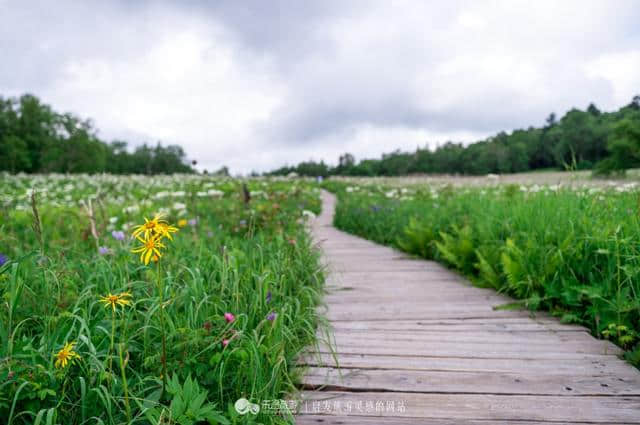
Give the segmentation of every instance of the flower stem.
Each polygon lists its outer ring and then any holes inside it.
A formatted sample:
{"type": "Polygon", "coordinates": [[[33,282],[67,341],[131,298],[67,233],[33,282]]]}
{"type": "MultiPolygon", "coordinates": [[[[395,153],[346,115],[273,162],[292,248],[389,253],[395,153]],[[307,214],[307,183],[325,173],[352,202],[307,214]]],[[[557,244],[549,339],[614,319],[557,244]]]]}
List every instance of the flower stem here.
{"type": "Polygon", "coordinates": [[[128,383],[126,377],[126,366],[128,362],[128,359],[123,359],[123,349],[124,345],[122,342],[119,346],[119,356],[121,373],[124,396],[125,406],[128,420],[127,423],[131,423],[131,411],[129,402],[128,387],[128,383]]]}
{"type": "Polygon", "coordinates": [[[163,280],[161,276],[161,268],[159,260],[157,263],[157,281],[158,293],[160,305],[160,319],[161,323],[162,343],[162,356],[161,360],[162,364],[162,377],[163,381],[162,392],[161,394],[164,395],[166,387],[167,378],[166,355],[166,332],[165,328],[164,295],[164,289],[163,280]]]}
{"type": "Polygon", "coordinates": [[[108,367],[110,375],[110,383],[111,381],[111,375],[113,374],[112,365],[112,355],[114,347],[115,322],[115,309],[112,309],[111,330],[110,341],[110,345],[108,355],[108,367]]]}

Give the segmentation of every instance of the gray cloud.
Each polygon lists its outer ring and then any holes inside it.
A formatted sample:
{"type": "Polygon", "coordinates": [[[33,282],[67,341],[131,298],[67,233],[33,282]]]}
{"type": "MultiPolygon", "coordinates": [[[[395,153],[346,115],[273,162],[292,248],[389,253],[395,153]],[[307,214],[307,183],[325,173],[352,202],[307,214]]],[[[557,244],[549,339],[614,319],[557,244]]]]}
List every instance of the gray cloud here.
{"type": "Polygon", "coordinates": [[[604,109],[618,108],[640,90],[640,10],[635,1],[493,2],[345,1],[153,2],[0,2],[0,50],[4,59],[0,71],[0,96],[32,92],[58,108],[94,118],[104,137],[132,136],[135,143],[158,139],[183,145],[189,154],[210,169],[227,163],[236,171],[262,170],[309,158],[334,160],[341,151],[352,151],[358,158],[397,148],[414,149],[418,144],[441,142],[448,139],[470,141],[498,131],[540,124],[551,111],[561,114],[573,106],[584,107],[592,101],[604,109]]]}

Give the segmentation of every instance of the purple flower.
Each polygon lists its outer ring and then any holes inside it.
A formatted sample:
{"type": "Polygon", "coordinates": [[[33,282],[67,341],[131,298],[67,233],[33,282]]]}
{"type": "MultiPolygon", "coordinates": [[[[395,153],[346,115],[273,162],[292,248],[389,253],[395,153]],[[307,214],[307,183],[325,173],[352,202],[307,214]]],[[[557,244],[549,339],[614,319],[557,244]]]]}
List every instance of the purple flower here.
{"type": "Polygon", "coordinates": [[[208,237],[213,237],[214,233],[212,231],[208,231],[207,234],[208,237]]]}
{"type": "Polygon", "coordinates": [[[235,321],[235,317],[232,313],[226,312],[228,313],[224,313],[224,317],[227,323],[231,323],[235,321]]]}
{"type": "Polygon", "coordinates": [[[270,321],[272,322],[276,319],[277,315],[275,312],[272,312],[268,314],[266,318],[270,321]]]}
{"type": "Polygon", "coordinates": [[[198,222],[199,221],[195,218],[188,220],[188,224],[191,226],[196,226],[198,222]]]}
{"type": "Polygon", "coordinates": [[[266,303],[270,303],[272,298],[272,294],[271,291],[268,291],[266,295],[266,303]]]}
{"type": "Polygon", "coordinates": [[[123,241],[125,239],[125,235],[123,231],[117,231],[115,230],[111,232],[113,238],[119,241],[123,241]]]}
{"type": "Polygon", "coordinates": [[[102,246],[98,248],[98,253],[101,255],[106,255],[110,253],[110,252],[109,248],[102,246]]]}
{"type": "Polygon", "coordinates": [[[0,267],[7,263],[9,261],[7,256],[4,256],[6,255],[0,253],[0,267]]]}

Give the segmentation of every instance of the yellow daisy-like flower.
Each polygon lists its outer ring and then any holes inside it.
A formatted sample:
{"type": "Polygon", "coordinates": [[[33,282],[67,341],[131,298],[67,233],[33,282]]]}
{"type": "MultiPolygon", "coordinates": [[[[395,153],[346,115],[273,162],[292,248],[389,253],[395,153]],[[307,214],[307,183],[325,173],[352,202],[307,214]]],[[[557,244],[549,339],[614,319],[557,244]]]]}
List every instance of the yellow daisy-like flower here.
{"type": "Polygon", "coordinates": [[[113,296],[110,292],[107,296],[100,297],[100,302],[104,303],[105,307],[111,306],[113,311],[115,311],[118,304],[123,307],[131,304],[131,300],[127,299],[133,296],[128,292],[124,292],[113,296]]]}
{"type": "Polygon", "coordinates": [[[179,231],[180,230],[176,227],[172,226],[164,221],[160,221],[155,227],[155,232],[163,237],[167,237],[168,239],[173,240],[171,233],[174,233],[179,231]]]}
{"type": "Polygon", "coordinates": [[[67,364],[81,357],[73,350],[76,342],[71,342],[65,344],[63,348],[55,354],[56,359],[55,364],[56,369],[61,367],[64,368],[68,365],[67,364]]]}
{"type": "Polygon", "coordinates": [[[177,224],[178,224],[178,227],[183,227],[187,226],[188,222],[186,219],[180,219],[177,224]]]}
{"type": "Polygon", "coordinates": [[[144,239],[139,236],[135,236],[138,240],[143,245],[136,248],[131,251],[133,253],[140,253],[140,261],[147,265],[148,265],[150,260],[152,256],[157,256],[159,259],[162,255],[160,251],[161,248],[166,248],[165,244],[162,244],[160,235],[145,235],[144,239]]]}
{"type": "Polygon", "coordinates": [[[151,235],[151,234],[158,233],[158,227],[162,225],[162,224],[166,224],[166,220],[162,220],[163,214],[157,214],[150,220],[144,217],[145,223],[135,227],[132,235],[137,238],[141,234],[143,234],[145,238],[151,235]]]}

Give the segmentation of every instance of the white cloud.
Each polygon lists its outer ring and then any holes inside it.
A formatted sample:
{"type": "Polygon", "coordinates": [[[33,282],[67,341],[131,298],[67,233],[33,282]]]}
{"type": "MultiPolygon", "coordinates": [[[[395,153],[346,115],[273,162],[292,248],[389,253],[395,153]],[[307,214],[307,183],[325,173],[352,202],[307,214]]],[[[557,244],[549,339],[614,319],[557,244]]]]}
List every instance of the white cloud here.
{"type": "Polygon", "coordinates": [[[608,103],[614,105],[618,105],[626,103],[630,100],[630,94],[640,94],[640,49],[623,52],[605,54],[586,64],[585,69],[588,76],[602,81],[606,84],[611,87],[612,94],[608,103]]]}
{"type": "Polygon", "coordinates": [[[161,2],[55,3],[0,2],[0,48],[9,67],[0,67],[0,95],[14,95],[30,91],[57,108],[93,118],[104,138],[126,138],[135,143],[159,140],[183,145],[189,155],[209,170],[227,164],[236,172],[268,169],[311,158],[334,162],[341,153],[350,152],[359,158],[377,156],[383,152],[450,140],[469,142],[498,131],[541,124],[549,112],[562,113],[573,106],[584,107],[592,101],[607,111],[627,103],[640,89],[640,12],[635,1],[443,2],[397,1],[315,1],[299,3],[275,0],[270,4],[225,2],[194,4],[161,2]]]}
{"type": "Polygon", "coordinates": [[[192,158],[201,159],[211,169],[229,162],[232,157],[242,157],[242,151],[238,152],[234,148],[251,142],[253,124],[268,118],[281,99],[279,84],[270,77],[269,63],[258,58],[250,63],[239,61],[219,30],[176,23],[172,35],[159,35],[146,51],[141,51],[139,56],[131,60],[110,60],[102,57],[75,60],[67,63],[59,79],[45,92],[46,98],[53,99],[67,108],[97,118],[104,137],[111,138],[129,135],[137,135],[153,143],[157,140],[183,144],[192,158]]]}

